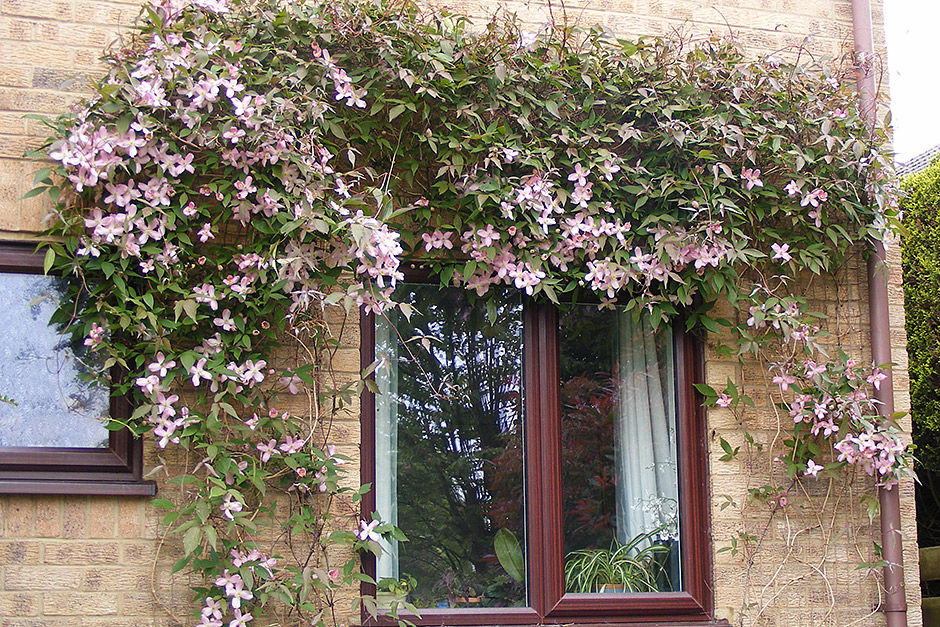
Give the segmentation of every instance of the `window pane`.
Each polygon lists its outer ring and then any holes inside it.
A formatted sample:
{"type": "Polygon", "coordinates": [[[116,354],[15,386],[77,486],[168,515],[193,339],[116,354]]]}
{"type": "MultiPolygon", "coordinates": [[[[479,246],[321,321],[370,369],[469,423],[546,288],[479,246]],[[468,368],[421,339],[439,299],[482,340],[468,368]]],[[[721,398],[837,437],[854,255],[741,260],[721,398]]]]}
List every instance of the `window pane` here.
{"type": "Polygon", "coordinates": [[[69,347],[68,338],[60,334],[49,321],[63,293],[54,278],[36,274],[0,273],[0,296],[4,305],[0,310],[0,394],[13,399],[18,405],[0,402],[0,446],[107,448],[109,441],[108,432],[104,427],[109,408],[109,392],[100,386],[79,380],[86,368],[69,347]]]}
{"type": "Polygon", "coordinates": [[[559,334],[562,417],[562,456],[566,591],[577,593],[602,592],[644,592],[680,590],[674,361],[671,328],[654,334],[647,318],[635,324],[631,312],[599,310],[594,306],[581,306],[561,316],[559,334]]]}
{"type": "Polygon", "coordinates": [[[520,606],[526,604],[522,362],[522,301],[517,292],[471,303],[465,290],[418,284],[399,284],[395,297],[415,309],[409,320],[398,312],[376,318],[376,358],[382,362],[375,375],[380,391],[376,398],[376,508],[383,519],[397,523],[410,540],[390,547],[377,562],[377,580],[414,578],[415,586],[407,600],[423,608],[520,606]]]}

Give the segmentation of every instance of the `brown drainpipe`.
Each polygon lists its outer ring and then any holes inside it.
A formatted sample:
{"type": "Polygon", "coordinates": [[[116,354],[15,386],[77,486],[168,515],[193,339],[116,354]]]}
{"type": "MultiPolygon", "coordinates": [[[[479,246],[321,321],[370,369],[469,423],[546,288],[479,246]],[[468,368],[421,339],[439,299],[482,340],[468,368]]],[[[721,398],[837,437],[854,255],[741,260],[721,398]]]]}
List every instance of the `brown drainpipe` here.
{"type": "MultiPolygon", "coordinates": [[[[907,605],[904,585],[899,490],[879,488],[880,518],[883,552],[886,595],[884,609],[888,627],[907,627],[907,605]]],[[[891,352],[885,247],[881,241],[875,242],[868,261],[869,313],[872,359],[875,365],[892,363],[891,352]]],[[[859,94],[861,113],[868,123],[869,133],[874,131],[876,120],[875,82],[872,63],[874,56],[870,0],[852,0],[853,30],[857,72],[857,89],[859,94]]],[[[893,380],[889,369],[888,377],[875,392],[875,398],[880,401],[879,412],[884,418],[894,414],[893,380]]]]}

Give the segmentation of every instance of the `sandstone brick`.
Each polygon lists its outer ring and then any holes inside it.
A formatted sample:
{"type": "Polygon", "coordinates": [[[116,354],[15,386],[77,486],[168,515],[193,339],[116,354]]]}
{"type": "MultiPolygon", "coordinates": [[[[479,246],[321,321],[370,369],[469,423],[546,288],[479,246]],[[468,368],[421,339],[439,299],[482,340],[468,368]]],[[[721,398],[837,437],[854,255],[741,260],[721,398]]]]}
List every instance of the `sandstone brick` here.
{"type": "Polygon", "coordinates": [[[130,500],[123,500],[119,503],[118,512],[118,535],[124,538],[137,538],[141,537],[143,530],[143,513],[144,503],[136,499],[130,500]]]}
{"type": "Polygon", "coordinates": [[[27,87],[31,85],[31,68],[27,67],[4,64],[0,65],[0,86],[9,87],[27,87]]]}
{"type": "MultiPolygon", "coordinates": [[[[35,233],[49,226],[47,220],[50,214],[50,204],[47,198],[43,196],[37,196],[27,199],[20,199],[19,204],[19,219],[16,224],[16,230],[35,233]]],[[[21,180],[26,183],[31,183],[36,164],[29,162],[21,162],[21,180]]]]}
{"type": "Polygon", "coordinates": [[[119,594],[68,592],[47,592],[43,593],[43,613],[48,616],[86,616],[113,615],[118,613],[119,594]]]}
{"type": "Polygon", "coordinates": [[[114,564],[118,562],[119,556],[119,546],[116,542],[68,541],[46,542],[44,546],[43,560],[45,564],[66,565],[83,565],[114,564]]]}
{"type": "Polygon", "coordinates": [[[132,5],[113,3],[100,0],[77,0],[75,4],[76,15],[82,23],[104,24],[118,26],[130,26],[140,11],[132,5]]]}
{"type": "Polygon", "coordinates": [[[34,67],[33,71],[31,87],[39,89],[48,89],[66,92],[84,92],[88,91],[88,85],[85,76],[81,73],[74,70],[68,70],[40,67],[34,67]]]}
{"type": "Polygon", "coordinates": [[[9,135],[23,135],[27,133],[27,124],[21,115],[8,113],[4,112],[0,112],[0,134],[9,135]]]}
{"type": "Polygon", "coordinates": [[[66,0],[3,0],[1,7],[3,13],[9,15],[27,16],[64,21],[70,21],[73,16],[71,3],[66,0]]]}
{"type": "Polygon", "coordinates": [[[124,594],[123,607],[123,612],[125,616],[132,617],[140,617],[159,616],[165,613],[164,608],[155,600],[150,592],[142,591],[124,594]]]}
{"type": "Polygon", "coordinates": [[[96,497],[89,500],[88,517],[86,530],[88,538],[111,538],[115,537],[115,525],[116,511],[118,504],[112,499],[108,497],[96,497]]]}
{"type": "Polygon", "coordinates": [[[35,28],[38,22],[31,19],[0,14],[0,39],[9,41],[8,45],[17,45],[11,42],[20,41],[29,41],[34,39],[35,28]]]}
{"type": "Polygon", "coordinates": [[[8,540],[6,541],[0,541],[0,566],[15,564],[37,564],[39,561],[39,543],[34,541],[14,540],[8,540]]]}
{"type": "Polygon", "coordinates": [[[82,621],[78,618],[49,618],[43,617],[41,618],[3,618],[0,627],[80,627],[82,621]]]}
{"type": "Polygon", "coordinates": [[[35,504],[33,498],[28,496],[9,496],[2,499],[7,538],[29,537],[33,534],[35,514],[35,504]]]}
{"type": "Polygon", "coordinates": [[[68,538],[79,538],[84,537],[85,533],[86,510],[87,506],[87,497],[64,497],[62,505],[62,536],[68,538]]]}
{"type": "Polygon", "coordinates": [[[131,566],[148,566],[159,556],[163,561],[171,563],[179,557],[172,553],[170,546],[162,549],[158,555],[158,546],[156,542],[150,541],[139,541],[137,542],[121,542],[121,556],[120,563],[131,566]]]}
{"type": "Polygon", "coordinates": [[[40,603],[40,599],[38,593],[14,593],[0,592],[0,615],[14,616],[18,617],[37,616],[40,603]]]}
{"type": "MultiPolygon", "coordinates": [[[[66,111],[70,103],[74,100],[74,96],[66,95],[62,93],[31,89],[29,90],[14,90],[0,91],[0,110],[15,111],[26,113],[30,112],[51,114],[55,115],[66,111]]],[[[37,51],[31,54],[41,55],[42,52],[37,51]]]]}
{"type": "Polygon", "coordinates": [[[124,565],[119,566],[95,567],[86,569],[84,573],[84,580],[81,590],[91,592],[113,592],[136,591],[148,589],[151,583],[150,567],[136,567],[124,565]]]}
{"type": "Polygon", "coordinates": [[[81,570],[70,567],[52,567],[47,565],[39,566],[10,566],[4,567],[4,590],[40,590],[77,589],[81,586],[82,576],[81,570]]]}
{"type": "Polygon", "coordinates": [[[178,627],[179,623],[174,619],[167,617],[135,617],[131,618],[121,617],[95,617],[93,618],[85,618],[82,622],[82,627],[178,627]]]}
{"type": "Polygon", "coordinates": [[[95,74],[100,74],[101,70],[104,66],[101,61],[102,51],[96,47],[91,47],[87,48],[72,48],[71,67],[82,67],[96,70],[95,74]]]}
{"type": "Polygon", "coordinates": [[[31,40],[49,43],[68,43],[67,38],[64,42],[60,35],[69,31],[73,25],[64,23],[44,21],[36,22],[33,26],[33,34],[31,40]]]}
{"type": "Polygon", "coordinates": [[[331,366],[335,371],[357,373],[361,372],[360,361],[360,351],[356,348],[341,348],[331,352],[331,366]]]}
{"type": "Polygon", "coordinates": [[[48,67],[69,68],[72,56],[68,48],[50,43],[33,41],[23,41],[15,45],[5,46],[4,63],[12,65],[31,66],[40,60],[48,67]]]}
{"type": "Polygon", "coordinates": [[[57,537],[61,535],[61,497],[55,496],[38,496],[36,499],[36,535],[40,537],[57,537]]]}

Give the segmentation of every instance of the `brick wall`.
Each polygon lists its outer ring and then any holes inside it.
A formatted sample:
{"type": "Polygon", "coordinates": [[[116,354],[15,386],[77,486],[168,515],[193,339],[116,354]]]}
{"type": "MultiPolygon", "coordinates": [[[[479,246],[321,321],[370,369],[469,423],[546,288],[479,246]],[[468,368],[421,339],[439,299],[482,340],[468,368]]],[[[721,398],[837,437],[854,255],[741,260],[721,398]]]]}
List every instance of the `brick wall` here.
{"type": "MultiPolygon", "coordinates": [[[[1,496],[0,504],[0,624],[4,627],[167,627],[194,622],[189,614],[190,582],[185,576],[170,574],[173,563],[179,558],[176,540],[165,541],[159,515],[147,503],[147,499],[73,496],[1,496]]],[[[152,467],[159,463],[151,449],[145,463],[152,467]]],[[[174,488],[161,484],[163,495],[174,488]]],[[[171,463],[180,463],[175,458],[162,456],[171,463]]]]}
{"type": "MultiPolygon", "coordinates": [[[[834,627],[884,624],[883,616],[874,611],[884,599],[878,571],[864,568],[861,564],[880,560],[872,551],[873,543],[882,544],[877,523],[870,525],[866,508],[858,502],[863,495],[874,495],[870,478],[859,472],[845,480],[805,479],[788,490],[789,507],[774,512],[766,505],[746,505],[742,498],[748,489],[767,485],[790,486],[783,469],[766,450],[782,451],[778,445],[793,421],[773,405],[781,400],[774,386],[770,386],[767,364],[729,362],[714,352],[715,340],[710,342],[706,370],[707,383],[723,388],[729,376],[755,400],[755,408],[737,417],[730,410],[714,409],[709,412],[713,542],[716,551],[742,532],[760,539],[741,554],[715,553],[716,612],[734,622],[744,614],[746,625],[822,625],[834,627]],[[730,463],[718,460],[724,453],[718,444],[721,437],[746,451],[742,423],[766,452],[758,454],[744,453],[730,463]],[[736,501],[730,506],[727,496],[736,501]]],[[[827,314],[826,329],[833,333],[827,342],[831,354],[841,350],[869,364],[866,263],[858,257],[847,264],[835,282],[813,282],[800,291],[811,300],[811,309],[827,314]]],[[[899,251],[896,247],[888,252],[892,266],[889,295],[893,352],[896,411],[908,411],[909,403],[899,251]]],[[[901,484],[905,571],[910,626],[921,625],[913,481],[901,484]]],[[[909,417],[901,423],[909,431],[909,417]]]]}
{"type": "MultiPolygon", "coordinates": [[[[715,600],[718,615],[748,625],[883,625],[882,615],[872,612],[879,602],[878,574],[856,569],[861,562],[874,561],[870,545],[881,540],[857,502],[860,494],[873,492],[866,477],[856,477],[845,485],[808,481],[793,489],[792,507],[772,515],[766,506],[747,506],[743,500],[747,488],[780,481],[780,471],[764,456],[743,455],[735,462],[720,462],[719,436],[737,444],[744,440],[740,422],[729,411],[709,411],[710,454],[715,600]],[[749,568],[746,554],[716,553],[741,531],[761,538],[749,568]],[[824,506],[808,507],[803,489],[824,506]]],[[[169,576],[175,544],[161,540],[160,516],[141,499],[90,497],[22,497],[0,497],[0,627],[63,627],[161,625],[190,624],[188,581],[169,576]]],[[[103,47],[131,26],[138,10],[134,0],[0,0],[0,239],[21,239],[40,229],[45,207],[40,199],[20,200],[31,184],[34,165],[20,158],[24,150],[35,146],[44,133],[38,122],[22,118],[28,112],[57,114],[85,92],[89,78],[101,71],[97,59],[103,47]]],[[[768,54],[802,43],[818,57],[839,57],[851,42],[851,12],[848,0],[573,0],[552,5],[551,13],[586,25],[600,23],[625,36],[679,32],[691,35],[732,32],[751,54],[768,54]]],[[[831,318],[834,344],[859,351],[867,362],[867,291],[863,261],[856,260],[845,268],[837,284],[817,282],[810,286],[810,296],[831,318]]],[[[728,375],[745,387],[758,406],[743,418],[759,441],[769,445],[787,425],[779,423],[766,388],[766,365],[723,362],[711,344],[708,353],[707,382],[722,387],[728,375]]],[[[890,290],[897,410],[908,407],[906,360],[899,255],[892,249],[890,290]]],[[[920,625],[912,483],[901,486],[910,626],[920,625]]],[[[358,317],[334,316],[327,320],[342,345],[330,358],[339,377],[352,380],[358,373],[358,317]]],[[[358,405],[354,404],[334,421],[333,434],[344,454],[358,456],[358,405]]],[[[520,14],[535,29],[550,11],[544,2],[503,2],[498,5],[520,14]]],[[[495,4],[461,0],[446,4],[482,19],[495,4]]],[[[146,467],[183,462],[147,444],[146,467]]],[[[881,1],[875,0],[873,17],[879,50],[883,40],[881,1]]],[[[358,478],[358,465],[352,465],[351,482],[358,478]]],[[[161,495],[172,495],[172,488],[161,485],[161,495]]]]}

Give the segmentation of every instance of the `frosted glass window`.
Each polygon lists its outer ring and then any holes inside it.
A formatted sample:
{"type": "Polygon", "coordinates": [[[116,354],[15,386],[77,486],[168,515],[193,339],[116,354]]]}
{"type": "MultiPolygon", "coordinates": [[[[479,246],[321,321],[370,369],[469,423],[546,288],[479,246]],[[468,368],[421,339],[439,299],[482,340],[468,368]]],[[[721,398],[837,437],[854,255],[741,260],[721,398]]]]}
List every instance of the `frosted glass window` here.
{"type": "Polygon", "coordinates": [[[0,394],[12,399],[16,405],[0,401],[0,447],[62,447],[105,448],[109,447],[109,433],[105,427],[109,411],[109,394],[106,388],[82,379],[87,372],[87,351],[72,352],[68,337],[48,323],[64,293],[60,280],[43,275],[22,273],[1,273],[0,278],[0,296],[4,305],[0,308],[0,394]]]}

